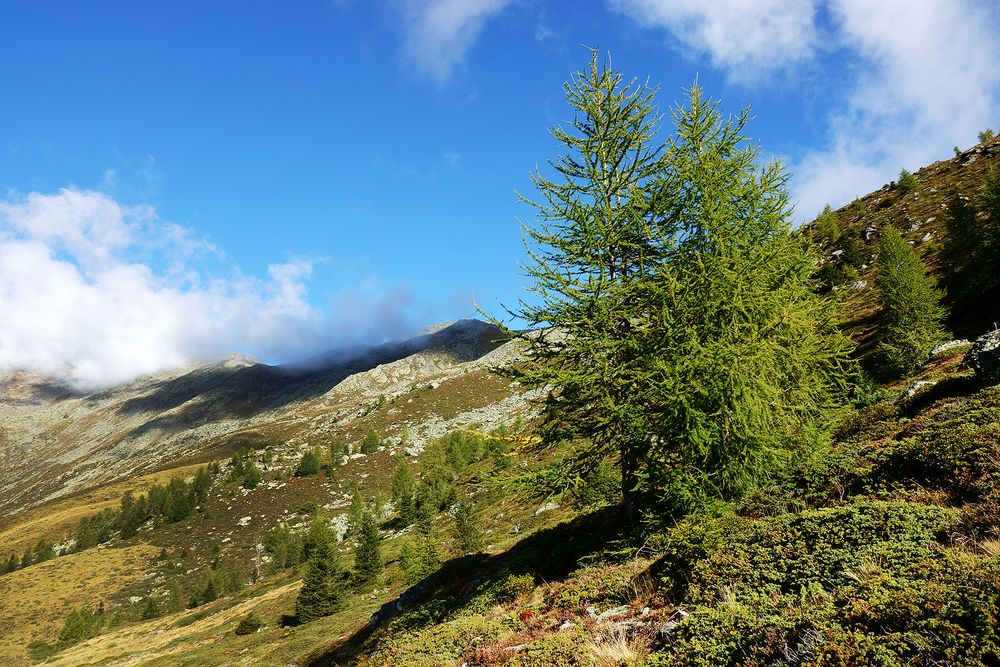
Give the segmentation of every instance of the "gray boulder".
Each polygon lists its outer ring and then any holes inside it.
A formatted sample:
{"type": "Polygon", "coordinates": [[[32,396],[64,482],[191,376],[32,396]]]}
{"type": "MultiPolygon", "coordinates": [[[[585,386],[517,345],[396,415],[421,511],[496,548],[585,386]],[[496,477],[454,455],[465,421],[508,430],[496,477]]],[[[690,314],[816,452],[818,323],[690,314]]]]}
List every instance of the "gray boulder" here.
{"type": "Polygon", "coordinates": [[[963,365],[973,370],[977,377],[990,381],[1000,381],[1000,329],[996,329],[977,338],[963,359],[963,365]]]}

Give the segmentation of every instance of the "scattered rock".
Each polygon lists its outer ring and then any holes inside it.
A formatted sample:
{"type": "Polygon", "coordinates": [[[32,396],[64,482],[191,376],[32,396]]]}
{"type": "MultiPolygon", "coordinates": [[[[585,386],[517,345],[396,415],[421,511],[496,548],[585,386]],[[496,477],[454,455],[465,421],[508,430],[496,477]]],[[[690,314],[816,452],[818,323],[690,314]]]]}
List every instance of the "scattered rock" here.
{"type": "Polygon", "coordinates": [[[572,629],[577,627],[577,624],[571,621],[567,620],[562,623],[558,628],[558,631],[563,631],[572,629]]]}
{"type": "Polygon", "coordinates": [[[1000,380],[1000,327],[977,338],[970,349],[963,358],[963,365],[973,370],[977,377],[991,381],[1000,380]]]}
{"type": "Polygon", "coordinates": [[[599,622],[623,616],[627,614],[629,610],[628,605],[623,605],[606,610],[597,616],[596,619],[599,622]]]}
{"type": "Polygon", "coordinates": [[[943,343],[935,347],[930,352],[928,356],[932,358],[950,350],[970,344],[970,341],[963,339],[957,339],[943,343]]]}
{"type": "Polygon", "coordinates": [[[624,635],[632,635],[636,633],[641,632],[647,627],[645,623],[640,621],[620,621],[613,624],[612,627],[615,632],[624,635]]]}
{"type": "Polygon", "coordinates": [[[862,233],[865,241],[870,241],[874,239],[877,232],[877,229],[873,226],[870,225],[864,229],[862,233]]]}
{"type": "Polygon", "coordinates": [[[595,618],[597,617],[597,612],[596,607],[590,606],[586,607],[586,612],[590,617],[595,618]]]}
{"type": "Polygon", "coordinates": [[[896,400],[897,402],[909,399],[916,395],[922,389],[926,387],[934,386],[937,382],[926,380],[918,380],[910,383],[906,390],[899,395],[896,400]]]}
{"type": "Polygon", "coordinates": [[[251,521],[251,517],[249,516],[245,516],[240,519],[237,523],[239,526],[244,527],[248,525],[251,521]]]}
{"type": "Polygon", "coordinates": [[[657,628],[657,635],[663,640],[667,639],[672,635],[683,620],[687,618],[690,614],[682,609],[678,609],[667,621],[657,628]]]}
{"type": "Polygon", "coordinates": [[[868,286],[867,280],[858,280],[851,284],[851,290],[857,290],[863,289],[868,286]]]}
{"type": "Polygon", "coordinates": [[[549,501],[544,504],[537,509],[534,514],[537,516],[545,512],[552,511],[558,509],[559,505],[553,501],[549,501]]]}

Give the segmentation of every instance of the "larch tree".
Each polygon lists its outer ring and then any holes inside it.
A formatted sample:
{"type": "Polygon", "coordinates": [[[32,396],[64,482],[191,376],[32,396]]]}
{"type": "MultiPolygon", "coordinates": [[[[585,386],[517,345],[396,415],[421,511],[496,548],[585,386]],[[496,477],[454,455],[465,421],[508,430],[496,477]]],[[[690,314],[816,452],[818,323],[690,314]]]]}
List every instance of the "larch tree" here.
{"type": "Polygon", "coordinates": [[[943,294],[932,277],[927,275],[925,266],[916,253],[895,228],[888,228],[883,231],[879,246],[877,266],[877,283],[879,303],[878,342],[880,355],[887,370],[896,376],[914,372],[925,359],[932,346],[946,338],[942,325],[945,312],[940,304],[943,294]]]}
{"type": "Polygon", "coordinates": [[[343,606],[349,589],[349,573],[341,564],[334,551],[332,539],[323,539],[313,546],[308,561],[308,568],[295,603],[296,616],[300,622],[306,623],[318,618],[332,614],[343,606]]]}
{"type": "Polygon", "coordinates": [[[735,497],[757,485],[786,460],[807,427],[843,397],[853,368],[848,356],[852,345],[838,330],[832,304],[816,294],[811,246],[802,235],[792,234],[786,172],[779,162],[761,162],[759,148],[744,134],[751,115],[746,107],[735,117],[723,118],[717,101],[705,98],[697,83],[689,89],[687,102],[673,111],[674,134],[668,141],[656,205],[661,234],[658,270],[626,292],[620,300],[640,304],[631,318],[639,362],[628,377],[636,418],[648,422],[648,434],[642,442],[645,467],[641,474],[643,487],[658,495],[667,494],[683,507],[710,497],[735,497]]]}
{"type": "Polygon", "coordinates": [[[507,332],[522,343],[529,362],[512,372],[518,380],[536,387],[552,386],[544,406],[543,442],[583,441],[578,460],[589,467],[610,456],[618,461],[624,512],[631,526],[639,522],[638,491],[669,492],[680,498],[737,494],[774,467],[793,434],[821,411],[844,385],[848,344],[835,330],[831,309],[813,292],[813,260],[805,240],[791,234],[785,171],[777,164],[758,166],[759,150],[742,134],[750,112],[723,121],[716,102],[704,99],[697,84],[690,91],[688,105],[673,112],[675,137],[657,144],[660,119],[654,106],[655,89],[624,80],[595,54],[587,70],[574,76],[564,89],[576,118],[551,132],[568,152],[550,163],[557,176],[533,175],[540,201],[525,200],[536,208],[537,222],[523,227],[528,259],[524,267],[533,295],[510,313],[529,325],[528,330],[507,332]]]}
{"type": "Polygon", "coordinates": [[[357,581],[364,583],[372,581],[381,573],[383,565],[381,550],[381,540],[376,519],[371,509],[367,508],[363,511],[357,533],[357,546],[355,554],[355,566],[354,571],[357,581]]]}
{"type": "Polygon", "coordinates": [[[601,63],[595,50],[588,69],[575,75],[564,87],[567,101],[576,116],[568,123],[551,128],[551,134],[568,152],[549,163],[556,175],[551,178],[537,171],[531,178],[541,198],[536,201],[520,197],[536,209],[537,223],[522,227],[529,260],[523,265],[533,295],[510,314],[527,323],[531,332],[508,332],[521,341],[532,363],[515,370],[517,380],[536,387],[555,386],[558,390],[549,394],[545,407],[544,441],[586,438],[591,446],[581,461],[585,466],[606,455],[617,456],[622,474],[621,492],[628,521],[634,525],[638,518],[634,494],[644,424],[633,421],[628,373],[638,351],[630,347],[632,307],[618,301],[626,286],[643,278],[656,265],[658,232],[654,204],[663,153],[653,142],[661,121],[654,107],[655,88],[627,81],[606,62],[601,63]]]}

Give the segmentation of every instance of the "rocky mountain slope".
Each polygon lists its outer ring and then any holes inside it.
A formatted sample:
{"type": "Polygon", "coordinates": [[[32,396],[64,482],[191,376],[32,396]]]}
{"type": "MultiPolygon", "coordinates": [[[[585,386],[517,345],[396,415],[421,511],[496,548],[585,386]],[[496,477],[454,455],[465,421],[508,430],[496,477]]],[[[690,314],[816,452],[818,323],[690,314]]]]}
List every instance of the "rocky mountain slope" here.
{"type": "Polygon", "coordinates": [[[390,408],[377,429],[387,438],[398,438],[405,427],[412,438],[408,446],[416,452],[427,438],[439,436],[449,425],[477,423],[492,425],[514,418],[524,399],[486,372],[491,366],[508,363],[514,350],[500,344],[498,331],[488,323],[464,319],[410,339],[363,350],[335,350],[304,363],[272,367],[238,354],[222,361],[139,378],[128,384],[88,394],[73,394],[50,379],[22,372],[0,379],[0,517],[87,489],[182,463],[224,457],[243,446],[312,445],[337,432],[346,436],[375,425],[374,406],[412,394],[421,399],[406,398],[406,408],[390,408]],[[451,392],[466,394],[457,413],[443,415],[423,408],[451,392]]]}

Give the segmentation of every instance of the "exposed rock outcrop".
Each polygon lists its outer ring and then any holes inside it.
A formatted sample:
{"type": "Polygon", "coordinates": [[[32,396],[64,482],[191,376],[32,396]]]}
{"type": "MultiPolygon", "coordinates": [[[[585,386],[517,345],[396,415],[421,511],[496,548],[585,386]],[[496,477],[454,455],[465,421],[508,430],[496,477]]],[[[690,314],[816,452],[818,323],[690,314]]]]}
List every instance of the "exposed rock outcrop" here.
{"type": "Polygon", "coordinates": [[[971,348],[965,355],[963,359],[963,364],[974,371],[978,377],[991,382],[1000,381],[1000,329],[996,329],[981,336],[975,340],[971,348]]]}

